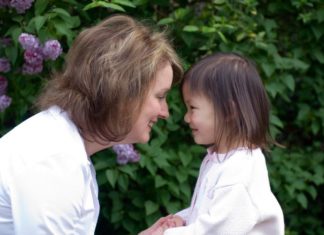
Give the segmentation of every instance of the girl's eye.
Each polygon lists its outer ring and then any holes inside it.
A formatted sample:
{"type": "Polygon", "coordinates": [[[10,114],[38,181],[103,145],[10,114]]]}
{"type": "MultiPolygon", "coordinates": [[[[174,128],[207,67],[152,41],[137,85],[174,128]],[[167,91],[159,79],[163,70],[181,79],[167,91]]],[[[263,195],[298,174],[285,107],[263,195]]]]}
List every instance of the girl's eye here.
{"type": "Polygon", "coordinates": [[[196,107],[194,106],[190,106],[190,109],[196,109],[196,107]]]}

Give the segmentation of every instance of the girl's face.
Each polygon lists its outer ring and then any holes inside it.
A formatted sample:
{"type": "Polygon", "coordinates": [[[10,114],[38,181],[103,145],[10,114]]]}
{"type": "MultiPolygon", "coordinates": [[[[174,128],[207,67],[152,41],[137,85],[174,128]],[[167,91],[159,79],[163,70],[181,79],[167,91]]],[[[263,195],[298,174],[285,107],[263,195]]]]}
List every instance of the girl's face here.
{"type": "Polygon", "coordinates": [[[165,119],[169,116],[168,107],[166,100],[166,96],[171,87],[173,79],[173,71],[170,63],[166,63],[166,65],[159,70],[156,75],[155,81],[150,88],[148,95],[144,101],[137,120],[134,125],[131,131],[123,142],[132,143],[145,143],[149,141],[150,137],[150,133],[153,125],[157,122],[159,118],[165,119]]]}
{"type": "Polygon", "coordinates": [[[197,144],[205,145],[209,145],[214,144],[215,140],[215,118],[214,109],[212,104],[205,96],[201,95],[196,95],[191,94],[188,85],[184,84],[182,91],[187,111],[184,117],[185,122],[188,123],[191,129],[194,140],[197,144]]]}

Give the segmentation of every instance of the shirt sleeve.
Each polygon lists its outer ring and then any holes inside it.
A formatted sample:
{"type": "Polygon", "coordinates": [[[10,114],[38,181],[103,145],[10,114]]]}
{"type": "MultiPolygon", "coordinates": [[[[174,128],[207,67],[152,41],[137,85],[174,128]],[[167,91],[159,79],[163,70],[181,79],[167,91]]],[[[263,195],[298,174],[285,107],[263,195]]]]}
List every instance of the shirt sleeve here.
{"type": "Polygon", "coordinates": [[[256,208],[251,200],[250,196],[244,186],[240,184],[238,185],[228,186],[215,189],[214,194],[210,202],[205,202],[209,205],[206,213],[198,214],[196,221],[187,226],[167,229],[164,233],[164,235],[184,235],[182,234],[191,235],[211,235],[215,234],[222,235],[228,235],[247,234],[257,222],[258,213],[256,208]]]}
{"type": "Polygon", "coordinates": [[[187,221],[189,214],[190,211],[190,207],[187,208],[182,210],[176,213],[176,215],[180,216],[183,220],[187,221]]]}
{"type": "Polygon", "coordinates": [[[14,225],[15,235],[32,234],[42,235],[49,234],[74,234],[76,224],[79,220],[82,214],[83,201],[83,197],[86,185],[84,171],[80,166],[75,166],[66,163],[70,161],[62,156],[55,156],[52,161],[42,162],[21,167],[15,167],[15,173],[13,174],[11,190],[10,189],[11,199],[12,214],[14,225]]]}

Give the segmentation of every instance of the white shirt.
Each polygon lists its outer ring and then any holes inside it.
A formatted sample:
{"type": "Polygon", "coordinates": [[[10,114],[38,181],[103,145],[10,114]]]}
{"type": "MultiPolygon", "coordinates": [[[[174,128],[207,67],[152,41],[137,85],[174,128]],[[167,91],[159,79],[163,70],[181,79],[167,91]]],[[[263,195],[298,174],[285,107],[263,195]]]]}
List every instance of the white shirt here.
{"type": "Polygon", "coordinates": [[[243,148],[224,154],[208,153],[202,164],[190,207],[178,213],[186,222],[186,226],[168,229],[164,235],[231,235],[284,235],[284,221],[281,207],[272,193],[270,187],[266,165],[264,157],[260,149],[256,149],[251,151],[243,148]]]}
{"type": "Polygon", "coordinates": [[[86,153],[83,141],[77,129],[66,113],[57,107],[53,107],[48,110],[36,114],[19,125],[0,139],[0,235],[14,235],[31,234],[36,235],[47,234],[65,234],[89,235],[94,234],[99,212],[98,189],[93,166],[86,153]]]}

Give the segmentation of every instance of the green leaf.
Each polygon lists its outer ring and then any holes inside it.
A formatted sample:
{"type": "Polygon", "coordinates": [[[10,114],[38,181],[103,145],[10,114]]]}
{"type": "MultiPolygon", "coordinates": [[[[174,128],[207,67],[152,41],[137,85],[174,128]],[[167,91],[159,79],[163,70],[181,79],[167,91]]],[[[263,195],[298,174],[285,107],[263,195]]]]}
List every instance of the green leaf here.
{"type": "Polygon", "coordinates": [[[228,42],[225,36],[221,31],[217,31],[217,32],[221,39],[226,45],[228,42]]]}
{"type": "Polygon", "coordinates": [[[129,179],[126,175],[122,175],[120,174],[117,180],[119,187],[120,185],[121,191],[122,191],[126,192],[128,189],[129,183],[129,179]]]}
{"type": "Polygon", "coordinates": [[[108,179],[107,181],[107,177],[106,174],[102,173],[97,173],[96,178],[97,178],[97,182],[99,187],[107,183],[108,179]]]}
{"type": "Polygon", "coordinates": [[[302,121],[302,120],[306,120],[308,116],[310,113],[310,106],[306,104],[301,104],[299,108],[299,111],[297,116],[297,120],[302,121]]]}
{"type": "Polygon", "coordinates": [[[324,8],[323,7],[319,9],[318,9],[316,14],[318,22],[320,23],[324,21],[324,8]]]}
{"type": "Polygon", "coordinates": [[[166,185],[167,181],[163,179],[160,175],[156,175],[155,178],[155,188],[158,188],[164,185],[166,185]]]}
{"type": "Polygon", "coordinates": [[[132,201],[132,204],[139,208],[143,208],[144,206],[144,201],[143,197],[137,196],[139,197],[135,197],[132,201]]]}
{"type": "Polygon", "coordinates": [[[125,218],[122,222],[123,227],[126,228],[127,231],[131,234],[136,230],[136,226],[135,221],[131,220],[126,218],[126,220],[125,218]]]}
{"type": "Polygon", "coordinates": [[[213,0],[213,3],[219,5],[226,3],[225,2],[225,0],[213,0]]]}
{"type": "Polygon", "coordinates": [[[34,3],[35,15],[37,16],[41,15],[44,11],[49,3],[49,1],[47,0],[36,0],[35,5],[34,3]]]}
{"type": "Polygon", "coordinates": [[[5,53],[7,57],[11,62],[13,65],[16,61],[18,56],[18,47],[6,47],[5,49],[5,53]]]}
{"type": "Polygon", "coordinates": [[[130,175],[132,179],[135,179],[135,174],[133,166],[129,165],[123,165],[125,166],[120,166],[119,169],[120,171],[125,173],[129,175],[129,177],[130,175]]]}
{"type": "Polygon", "coordinates": [[[87,5],[82,9],[85,10],[85,11],[96,7],[103,7],[108,8],[119,11],[124,12],[125,12],[124,8],[122,8],[122,7],[118,5],[113,3],[109,3],[101,1],[97,1],[99,2],[93,2],[87,5]]]}
{"type": "Polygon", "coordinates": [[[136,7],[132,2],[125,0],[112,0],[112,3],[116,3],[117,4],[126,6],[134,8],[136,8],[136,7]]]}
{"type": "Polygon", "coordinates": [[[190,183],[184,183],[179,185],[180,189],[180,190],[185,196],[188,202],[190,201],[191,195],[191,188],[189,184],[190,183]]]}
{"type": "Polygon", "coordinates": [[[323,34],[323,31],[321,26],[316,26],[318,25],[314,26],[315,25],[311,26],[311,29],[317,40],[319,40],[323,34]]]}
{"type": "Polygon", "coordinates": [[[309,187],[308,185],[308,190],[307,190],[311,196],[313,200],[315,200],[317,196],[317,191],[315,187],[311,185],[309,187]]]}
{"type": "Polygon", "coordinates": [[[5,35],[7,35],[5,36],[11,35],[11,37],[14,41],[17,46],[18,43],[18,38],[21,33],[22,33],[22,29],[21,28],[16,26],[12,26],[6,33],[5,35]]]}
{"type": "Polygon", "coordinates": [[[153,160],[159,169],[160,168],[164,168],[170,166],[170,165],[166,159],[165,155],[164,154],[160,154],[160,155],[153,158],[153,160]]]}
{"type": "Polygon", "coordinates": [[[157,24],[160,25],[166,25],[174,22],[174,19],[169,17],[168,18],[164,18],[160,20],[159,20],[157,24]]]}
{"type": "Polygon", "coordinates": [[[36,31],[39,32],[42,27],[44,24],[46,20],[46,17],[42,16],[36,16],[34,19],[36,31]]]}
{"type": "Polygon", "coordinates": [[[166,209],[169,214],[173,214],[180,210],[180,203],[178,202],[174,202],[173,201],[169,202],[166,206],[166,209]]]}
{"type": "Polygon", "coordinates": [[[282,77],[283,81],[291,91],[294,91],[295,87],[295,81],[293,77],[291,76],[293,75],[288,74],[283,76],[282,77]]]}
{"type": "Polygon", "coordinates": [[[115,187],[115,186],[118,176],[118,171],[116,170],[109,169],[105,171],[106,175],[106,176],[110,184],[114,189],[115,187]]]}
{"type": "Polygon", "coordinates": [[[202,28],[202,32],[207,34],[211,33],[215,33],[216,32],[216,28],[204,26],[202,28]]]}
{"type": "Polygon", "coordinates": [[[168,182],[168,187],[170,192],[173,193],[177,198],[180,194],[179,188],[177,183],[176,185],[174,182],[173,182],[168,182]]]}
{"type": "Polygon", "coordinates": [[[122,220],[123,218],[123,213],[121,211],[118,211],[111,213],[111,223],[116,223],[122,220]]]}
{"type": "Polygon", "coordinates": [[[261,65],[262,69],[268,78],[270,78],[273,74],[275,70],[276,69],[274,64],[268,63],[262,63],[261,65]]]}
{"type": "Polygon", "coordinates": [[[188,173],[187,172],[182,170],[178,170],[175,174],[176,174],[176,177],[180,184],[186,181],[188,177],[188,173]]]}
{"type": "Polygon", "coordinates": [[[308,205],[307,199],[304,194],[300,193],[297,195],[297,200],[301,206],[305,209],[307,209],[307,203],[308,205]]]}
{"type": "Polygon", "coordinates": [[[294,59],[292,60],[293,66],[297,69],[299,69],[304,71],[308,69],[309,68],[309,64],[306,63],[298,59],[294,59]]]}
{"type": "Polygon", "coordinates": [[[175,19],[178,21],[184,20],[185,17],[190,13],[190,9],[188,8],[178,8],[174,13],[175,19]]]}
{"type": "Polygon", "coordinates": [[[145,202],[145,209],[146,215],[149,215],[157,211],[159,207],[157,204],[149,200],[145,202]]]}
{"type": "Polygon", "coordinates": [[[320,49],[316,50],[313,50],[313,54],[318,61],[322,64],[324,64],[324,55],[320,49]]]}
{"type": "Polygon", "coordinates": [[[192,155],[187,153],[181,152],[179,152],[178,155],[181,161],[184,166],[188,166],[189,164],[192,160],[192,155]]]}
{"type": "Polygon", "coordinates": [[[313,121],[311,125],[311,127],[312,133],[316,135],[319,131],[320,129],[320,124],[314,121],[313,121]]]}
{"type": "Polygon", "coordinates": [[[270,117],[270,123],[278,127],[283,128],[284,125],[282,121],[276,116],[271,114],[270,117]]]}
{"type": "Polygon", "coordinates": [[[169,192],[167,190],[163,189],[164,190],[160,189],[162,190],[158,193],[158,198],[162,201],[162,205],[165,206],[167,206],[169,204],[171,196],[169,192]]]}
{"type": "Polygon", "coordinates": [[[186,25],[183,29],[183,31],[188,32],[195,32],[199,31],[199,28],[197,26],[191,25],[186,25]]]}
{"type": "Polygon", "coordinates": [[[71,15],[65,10],[61,8],[55,8],[50,11],[56,13],[59,15],[65,17],[71,17],[71,15]]]}

